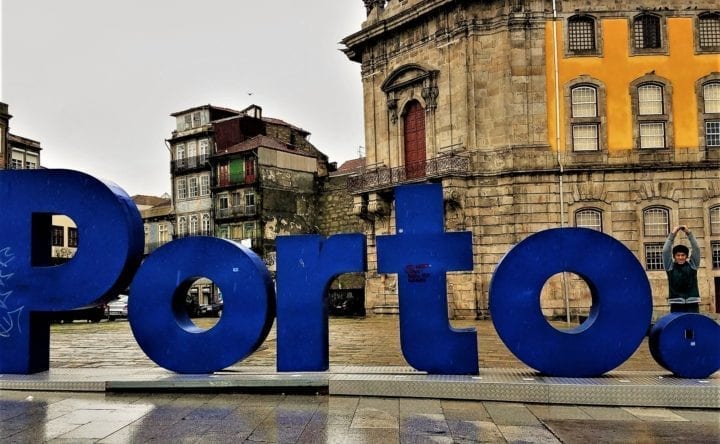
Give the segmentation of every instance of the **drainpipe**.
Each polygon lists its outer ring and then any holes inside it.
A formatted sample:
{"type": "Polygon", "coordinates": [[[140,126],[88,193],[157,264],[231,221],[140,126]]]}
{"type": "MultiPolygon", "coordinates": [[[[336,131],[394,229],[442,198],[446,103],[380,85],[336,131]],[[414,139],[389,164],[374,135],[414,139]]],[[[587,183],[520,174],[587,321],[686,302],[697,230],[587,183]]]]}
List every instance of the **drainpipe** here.
{"type": "MultiPolygon", "coordinates": [[[[558,49],[557,22],[558,24],[557,5],[556,0],[552,1],[553,24],[552,28],[553,38],[553,60],[554,82],[555,108],[555,137],[557,161],[559,170],[558,179],[560,202],[560,226],[562,229],[565,225],[565,213],[564,196],[563,192],[564,188],[563,178],[564,172],[560,143],[560,95],[559,72],[558,49]]],[[[570,315],[569,298],[566,279],[566,273],[563,271],[561,279],[565,305],[566,317],[566,322],[570,323],[570,315]]]]}

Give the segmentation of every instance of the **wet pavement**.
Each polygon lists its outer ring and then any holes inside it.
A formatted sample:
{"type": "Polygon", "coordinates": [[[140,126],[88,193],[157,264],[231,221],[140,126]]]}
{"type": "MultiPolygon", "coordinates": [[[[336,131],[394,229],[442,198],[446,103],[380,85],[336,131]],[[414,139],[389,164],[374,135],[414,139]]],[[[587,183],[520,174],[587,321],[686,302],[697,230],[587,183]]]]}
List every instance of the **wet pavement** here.
{"type": "Polygon", "coordinates": [[[123,395],[31,392],[3,392],[0,398],[0,440],[4,443],[83,443],[87,442],[112,443],[220,443],[251,442],[274,443],[471,443],[484,442],[581,443],[670,442],[705,443],[717,442],[720,432],[717,411],[675,409],[528,405],[511,403],[325,396],[320,395],[196,394],[127,394],[123,395]]]}
{"type": "MultiPolygon", "coordinates": [[[[720,410],[643,407],[619,407],[377,397],[343,396],[320,394],[263,394],[203,392],[199,393],[94,393],[21,391],[1,390],[0,395],[0,443],[69,442],[134,443],[153,442],[194,443],[255,442],[280,443],[436,443],[517,442],[557,443],[672,442],[705,443],[720,442],[720,410]]],[[[51,370],[78,368],[99,372],[112,368],[157,369],[156,365],[146,357],[136,344],[126,321],[87,324],[53,325],[51,340],[51,370]]],[[[375,317],[362,319],[331,318],[330,323],[330,359],[331,365],[406,366],[400,350],[397,317],[375,317]]],[[[464,321],[453,323],[457,327],[475,326],[478,330],[480,367],[526,369],[524,365],[510,354],[498,338],[490,321],[464,321]]],[[[256,353],[234,367],[275,366],[275,330],[256,353]]],[[[645,342],[632,357],[617,370],[664,372],[652,359],[645,342]]],[[[214,319],[196,320],[199,327],[210,328],[214,319]]]]}
{"type": "MultiPolygon", "coordinates": [[[[76,322],[71,324],[53,325],[51,331],[51,368],[95,368],[99,367],[156,366],[141,350],[134,339],[127,321],[120,320],[113,322],[102,322],[98,324],[76,322]]],[[[329,357],[331,365],[399,366],[407,365],[400,348],[398,317],[375,316],[364,318],[329,318],[329,357]]],[[[525,365],[511,354],[499,338],[490,320],[471,321],[463,320],[451,322],[455,328],[476,327],[478,334],[478,360],[481,368],[501,368],[528,369],[525,365]]],[[[267,338],[257,351],[236,366],[276,366],[276,336],[274,327],[267,338]]],[[[618,371],[665,371],[652,359],[646,339],[633,356],[619,367],[618,371]]],[[[211,328],[217,320],[212,318],[199,318],[194,320],[200,328],[211,328]]],[[[555,327],[560,328],[577,326],[556,322],[555,327]]]]}

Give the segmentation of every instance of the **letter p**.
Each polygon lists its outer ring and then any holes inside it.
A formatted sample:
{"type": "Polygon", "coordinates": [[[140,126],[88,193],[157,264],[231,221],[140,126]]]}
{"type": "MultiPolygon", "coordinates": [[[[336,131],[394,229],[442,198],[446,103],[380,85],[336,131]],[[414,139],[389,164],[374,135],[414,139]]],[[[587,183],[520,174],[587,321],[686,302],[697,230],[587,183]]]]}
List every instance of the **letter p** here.
{"type": "Polygon", "coordinates": [[[109,298],[126,288],[139,264],[142,256],[144,237],[141,218],[135,205],[125,192],[114,184],[106,184],[84,173],[66,170],[26,170],[22,171],[0,171],[0,205],[2,212],[0,219],[0,373],[28,374],[49,370],[49,318],[41,312],[68,310],[109,298]],[[67,215],[76,223],[78,232],[78,248],[73,258],[64,264],[53,266],[51,262],[51,218],[53,214],[67,215]]]}

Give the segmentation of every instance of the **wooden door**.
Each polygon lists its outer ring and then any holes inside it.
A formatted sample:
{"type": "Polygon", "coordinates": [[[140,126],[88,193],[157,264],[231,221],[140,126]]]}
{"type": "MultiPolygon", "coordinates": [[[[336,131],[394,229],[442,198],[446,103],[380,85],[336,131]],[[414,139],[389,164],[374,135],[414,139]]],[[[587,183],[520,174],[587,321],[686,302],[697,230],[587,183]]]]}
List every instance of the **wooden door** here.
{"type": "Polygon", "coordinates": [[[404,143],[405,165],[405,176],[408,179],[425,177],[426,159],[425,130],[425,112],[418,101],[413,101],[408,104],[404,119],[404,143]]]}

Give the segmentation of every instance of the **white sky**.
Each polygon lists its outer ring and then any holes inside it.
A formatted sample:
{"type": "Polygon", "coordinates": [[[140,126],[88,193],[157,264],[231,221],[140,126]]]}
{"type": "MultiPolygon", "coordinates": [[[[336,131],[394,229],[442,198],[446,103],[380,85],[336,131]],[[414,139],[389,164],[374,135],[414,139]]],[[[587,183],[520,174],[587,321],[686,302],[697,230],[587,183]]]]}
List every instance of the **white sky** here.
{"type": "Polygon", "coordinates": [[[9,104],[11,133],[42,142],[41,161],[44,167],[76,169],[116,183],[132,195],[170,193],[169,156],[164,140],[169,138],[176,122],[168,114],[205,103],[240,110],[253,103],[263,107],[263,116],[279,118],[311,132],[310,141],[337,163],[357,157],[358,146],[364,145],[360,67],[342,54],[339,40],[359,30],[366,14],[361,0],[263,0],[2,0],[2,55],[0,100],[9,104]]]}

